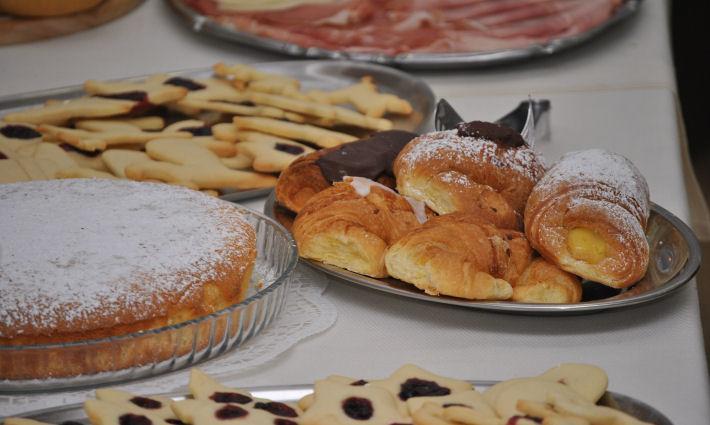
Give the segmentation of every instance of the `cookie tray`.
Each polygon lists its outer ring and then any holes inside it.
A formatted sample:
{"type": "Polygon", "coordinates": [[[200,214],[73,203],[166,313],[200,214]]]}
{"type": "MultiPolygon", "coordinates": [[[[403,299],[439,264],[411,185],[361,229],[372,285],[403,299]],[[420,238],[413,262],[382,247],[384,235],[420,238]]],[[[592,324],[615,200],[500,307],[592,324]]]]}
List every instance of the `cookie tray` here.
{"type": "MultiPolygon", "coordinates": [[[[618,393],[607,391],[598,404],[614,407],[643,421],[658,425],[674,425],[671,421],[657,409],[637,399],[618,393]]],[[[49,423],[59,424],[66,421],[74,421],[84,424],[89,424],[81,403],[67,406],[45,409],[26,413],[20,416],[49,423]]],[[[264,398],[280,402],[294,402],[313,391],[313,385],[290,385],[284,386],[258,387],[247,390],[258,398],[264,398]]],[[[477,390],[483,391],[496,383],[495,381],[471,381],[477,390]]],[[[184,394],[169,394],[166,396],[176,400],[181,400],[186,398],[184,394]]]]}
{"type": "MultiPolygon", "coordinates": [[[[407,100],[412,104],[414,112],[406,117],[391,116],[395,128],[420,133],[427,131],[431,128],[433,114],[435,107],[435,97],[429,86],[422,80],[406,73],[380,65],[347,61],[299,60],[251,64],[256,68],[263,71],[291,76],[301,81],[302,87],[306,90],[332,90],[356,83],[364,76],[372,76],[381,92],[394,94],[407,100]]],[[[79,97],[85,94],[81,84],[61,88],[18,94],[0,97],[0,118],[8,112],[39,105],[50,99],[58,99],[62,100],[79,97]]],[[[238,191],[232,190],[223,191],[222,200],[235,201],[265,196],[270,192],[271,188],[238,191]]],[[[166,74],[197,78],[205,78],[213,75],[210,67],[189,70],[166,72],[166,74]]],[[[121,79],[126,81],[145,79],[147,75],[121,79]]]]}
{"type": "Polygon", "coordinates": [[[220,355],[239,346],[271,324],[281,312],[286,301],[291,284],[291,275],[297,263],[297,253],[295,243],[288,231],[272,219],[243,207],[239,207],[244,217],[257,232],[257,257],[247,297],[244,301],[209,315],[181,323],[120,336],[68,343],[19,346],[0,345],[0,364],[10,368],[14,362],[52,362],[56,355],[74,360],[66,365],[68,375],[75,375],[70,368],[81,365],[93,367],[97,373],[74,376],[59,376],[41,380],[35,379],[0,380],[0,393],[23,393],[73,388],[85,388],[110,383],[115,383],[153,376],[187,367],[220,355]]]}
{"type": "MultiPolygon", "coordinates": [[[[306,264],[342,281],[402,297],[423,301],[432,302],[495,312],[530,315],[563,315],[586,314],[631,307],[659,300],[670,295],[690,281],[696,273],[700,265],[701,253],[699,242],[691,229],[677,217],[662,207],[652,203],[651,212],[646,232],[650,248],[650,260],[646,275],[632,287],[620,292],[607,292],[609,288],[585,281],[582,302],[575,304],[543,304],[521,303],[506,301],[477,301],[445,296],[430,296],[411,285],[393,278],[373,278],[313,260],[300,259],[306,264]]],[[[293,214],[277,204],[273,191],[265,203],[264,211],[267,216],[274,218],[287,228],[292,226],[293,214]]]]}
{"type": "Polygon", "coordinates": [[[625,0],[607,20],[596,27],[577,35],[554,38],[544,43],[531,44],[520,48],[493,51],[450,53],[405,53],[394,55],[372,52],[355,52],[339,51],[303,46],[238,30],[234,26],[223,24],[212,18],[201,14],[187,5],[184,0],[169,0],[174,10],[182,17],[184,22],[196,33],[209,34],[238,44],[295,57],[330,59],[346,59],[355,61],[368,62],[414,70],[418,69],[445,70],[468,68],[479,68],[508,63],[519,62],[552,55],[587,42],[605,32],[614,26],[634,15],[641,5],[642,0],[625,0]]]}

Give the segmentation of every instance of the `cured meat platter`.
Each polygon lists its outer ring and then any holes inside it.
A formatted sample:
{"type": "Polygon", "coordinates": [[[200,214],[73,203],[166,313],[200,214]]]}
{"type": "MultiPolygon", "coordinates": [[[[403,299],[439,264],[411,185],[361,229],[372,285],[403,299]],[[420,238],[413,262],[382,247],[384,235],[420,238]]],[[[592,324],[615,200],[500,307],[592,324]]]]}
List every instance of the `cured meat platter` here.
{"type": "MultiPolygon", "coordinates": [[[[548,0],[543,6],[522,0],[517,2],[514,10],[493,11],[480,9],[501,7],[486,1],[473,2],[467,1],[421,0],[395,21],[404,28],[393,32],[390,23],[377,20],[379,4],[368,5],[376,11],[361,12],[366,0],[341,0],[325,6],[330,8],[330,15],[314,23],[296,15],[291,12],[312,5],[265,14],[264,25],[257,13],[230,13],[215,12],[215,0],[170,0],[171,5],[185,20],[195,32],[208,34],[261,49],[298,57],[309,58],[345,59],[370,62],[410,69],[451,69],[469,67],[481,67],[519,61],[551,55],[586,42],[636,13],[642,0],[612,0],[606,1],[548,0]],[[342,32],[333,29],[348,21],[364,19],[361,26],[352,25],[342,32]],[[304,27],[317,27],[323,30],[308,32],[304,27]],[[462,25],[470,27],[464,31],[457,29],[462,25]],[[436,23],[443,18],[444,24],[436,23]],[[605,9],[594,9],[595,5],[605,9]]],[[[385,10],[387,19],[400,11],[385,10]]]]}

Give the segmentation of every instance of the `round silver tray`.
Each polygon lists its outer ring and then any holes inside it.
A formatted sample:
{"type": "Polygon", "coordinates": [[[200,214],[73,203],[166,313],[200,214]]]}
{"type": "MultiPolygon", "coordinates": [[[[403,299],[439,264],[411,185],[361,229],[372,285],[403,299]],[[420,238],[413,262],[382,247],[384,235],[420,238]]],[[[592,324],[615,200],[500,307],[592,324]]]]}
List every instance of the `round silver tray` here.
{"type": "MultiPolygon", "coordinates": [[[[506,301],[476,301],[444,296],[431,296],[411,285],[393,278],[373,278],[313,260],[300,259],[306,264],[341,280],[353,284],[412,299],[494,312],[533,315],[564,315],[585,314],[636,306],[658,300],[669,295],[690,281],[696,273],[700,265],[701,255],[700,245],[692,230],[681,220],[662,207],[652,203],[651,213],[647,228],[647,237],[650,247],[650,260],[646,275],[632,287],[616,295],[601,299],[597,299],[574,304],[543,304],[521,303],[506,301]]],[[[278,205],[273,191],[266,201],[264,208],[265,214],[275,219],[290,229],[294,215],[278,205]]]]}
{"type": "Polygon", "coordinates": [[[184,19],[194,32],[210,34],[227,40],[265,50],[297,57],[316,59],[344,59],[374,63],[410,69],[448,69],[480,67],[526,60],[538,57],[551,55],[586,42],[618,23],[633,15],[641,5],[642,0],[625,0],[608,20],[594,28],[577,35],[552,39],[545,43],[531,45],[521,48],[492,51],[459,53],[407,53],[395,55],[389,55],[378,53],[354,53],[303,46],[252,34],[218,22],[208,16],[204,16],[185,4],[184,0],[170,0],[170,4],[184,19]]]}
{"type": "Polygon", "coordinates": [[[239,206],[244,217],[257,231],[257,257],[247,297],[244,301],[212,314],[182,323],[120,336],[78,342],[23,346],[0,346],[0,362],[52,362],[58,354],[65,358],[73,358],[72,364],[95,364],[104,371],[96,374],[28,380],[0,380],[0,393],[10,393],[90,387],[108,383],[115,383],[162,374],[190,366],[222,354],[237,347],[272,323],[284,306],[291,283],[291,275],[298,261],[296,245],[289,232],[274,220],[254,211],[239,206]],[[123,363],[125,353],[140,352],[145,354],[139,366],[126,367],[123,363]]]}
{"type": "MultiPolygon", "coordinates": [[[[674,425],[665,415],[655,408],[639,400],[629,396],[611,391],[607,391],[598,403],[602,405],[610,406],[629,414],[640,420],[657,425],[674,425]]],[[[22,417],[48,423],[60,424],[69,421],[85,424],[89,423],[82,404],[74,404],[74,405],[44,409],[23,414],[22,417]]],[[[313,385],[282,385],[266,387],[246,388],[254,397],[280,402],[295,403],[304,396],[313,392],[313,385]]],[[[478,391],[484,391],[497,383],[496,381],[479,381],[475,380],[471,382],[478,391]]],[[[184,394],[164,394],[162,395],[176,400],[183,400],[189,398],[184,394]]]]}

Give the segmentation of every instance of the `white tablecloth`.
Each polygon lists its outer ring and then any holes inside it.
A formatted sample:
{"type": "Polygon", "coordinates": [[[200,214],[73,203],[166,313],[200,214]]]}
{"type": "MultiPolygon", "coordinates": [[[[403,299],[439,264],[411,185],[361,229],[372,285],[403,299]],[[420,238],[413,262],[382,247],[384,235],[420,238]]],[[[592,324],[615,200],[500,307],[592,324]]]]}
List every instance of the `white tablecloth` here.
{"type": "MultiPolygon", "coordinates": [[[[246,373],[235,383],[244,386],[307,383],[331,373],[368,377],[385,376],[404,362],[412,362],[442,374],[475,379],[500,379],[535,374],[561,361],[580,361],[598,364],[609,372],[611,389],[634,396],[660,409],[677,424],[707,424],[710,413],[710,389],[702,339],[695,283],[665,300],[636,309],[576,317],[552,318],[500,315],[407,300],[338,282],[331,284],[324,295],[337,306],[339,316],[334,328],[303,342],[259,369],[246,373]]],[[[419,73],[439,96],[447,97],[466,118],[496,119],[529,94],[552,99],[552,142],[538,146],[552,160],[568,150],[601,146],[631,157],[648,179],[653,200],[686,220],[689,216],[683,178],[675,104],[674,79],[668,39],[667,4],[660,0],[646,0],[637,17],[585,46],[556,56],[524,64],[480,70],[419,73]]],[[[111,78],[206,66],[218,61],[251,62],[284,59],[277,56],[194,35],[172,16],[164,2],[150,1],[129,16],[88,32],[43,42],[0,48],[0,95],[79,83],[88,78],[111,78]]],[[[261,210],[263,199],[244,203],[261,210]]]]}

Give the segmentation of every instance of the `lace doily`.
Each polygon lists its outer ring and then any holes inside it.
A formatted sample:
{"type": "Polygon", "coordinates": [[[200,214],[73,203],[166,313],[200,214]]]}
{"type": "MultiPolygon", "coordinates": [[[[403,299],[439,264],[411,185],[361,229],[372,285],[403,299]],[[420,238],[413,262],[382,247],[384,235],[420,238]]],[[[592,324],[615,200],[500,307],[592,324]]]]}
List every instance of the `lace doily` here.
{"type": "MultiPolygon", "coordinates": [[[[294,272],[292,286],[284,309],[273,324],[235,350],[204,363],[199,364],[199,368],[219,379],[223,380],[265,363],[275,358],[303,339],[326,330],[335,323],[337,312],[334,305],[321,296],[329,282],[328,278],[323,274],[300,264],[294,272]]],[[[0,395],[0,416],[9,416],[29,411],[83,402],[88,397],[92,396],[94,390],[82,390],[46,393],[34,393],[30,395],[0,395]]],[[[188,380],[189,368],[169,374],[133,382],[123,385],[112,385],[112,387],[145,394],[174,392],[180,388],[184,388],[188,380]]]]}

